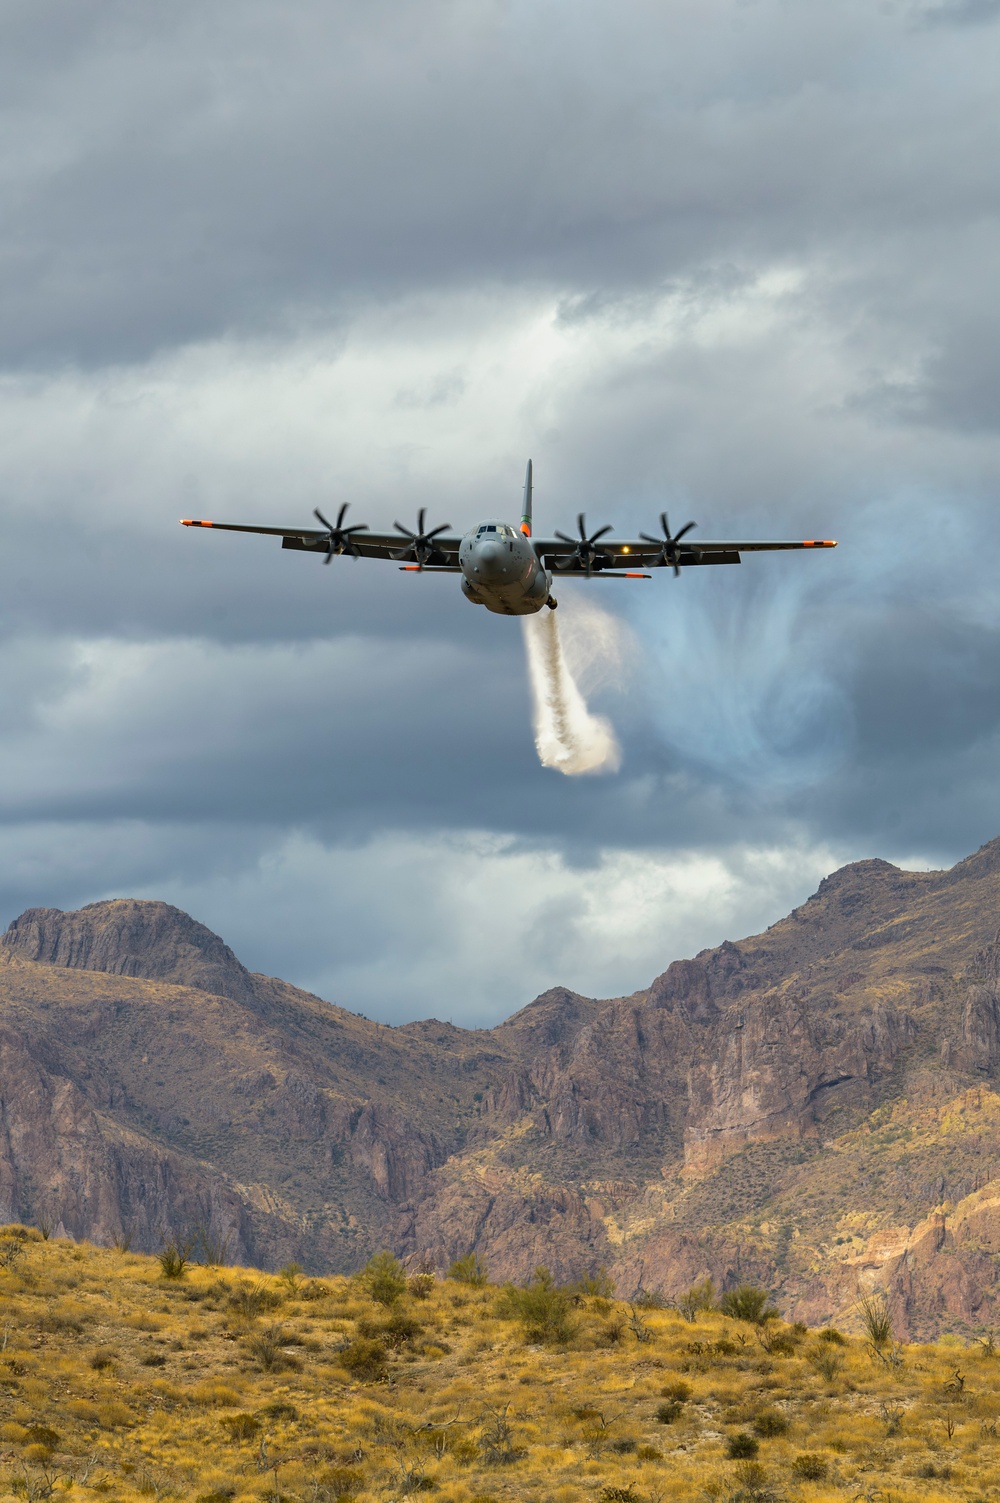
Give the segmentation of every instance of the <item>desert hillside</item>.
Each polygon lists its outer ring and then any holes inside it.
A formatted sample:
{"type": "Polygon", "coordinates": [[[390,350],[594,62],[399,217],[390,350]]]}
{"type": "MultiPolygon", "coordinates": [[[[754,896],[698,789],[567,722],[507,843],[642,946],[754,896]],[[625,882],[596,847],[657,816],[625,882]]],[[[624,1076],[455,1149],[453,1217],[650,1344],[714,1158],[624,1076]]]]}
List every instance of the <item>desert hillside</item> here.
{"type": "Polygon", "coordinates": [[[744,1314],[698,1310],[706,1291],[696,1291],[687,1316],[655,1306],[620,1304],[599,1283],[567,1290],[538,1279],[530,1289],[504,1290],[481,1282],[472,1261],[443,1281],[381,1258],[355,1278],[308,1279],[292,1266],[276,1276],[230,1267],[184,1267],[172,1247],[160,1259],[80,1244],[0,1227],[0,1489],[20,1497],[189,1498],[199,1503],[306,1498],[313,1503],[376,1503],[428,1492],[444,1503],[542,1503],[643,1503],[695,1497],[748,1503],[857,1497],[907,1503],[991,1496],[1000,1484],[1000,1357],[991,1343],[902,1346],[887,1332],[845,1334],[768,1319],[751,1291],[730,1298],[744,1314]]]}
{"type": "Polygon", "coordinates": [[[155,1251],[171,1235],[223,1251],[230,1260],[275,1268],[294,1259],[314,1274],[354,1271],[381,1245],[438,1269],[475,1250],[498,1278],[524,1279],[541,1263],[565,1283],[606,1266],[620,1291],[657,1288],[670,1298],[707,1276],[721,1289],[747,1279],[769,1286],[792,1317],[813,1326],[843,1318],[860,1286],[888,1288],[901,1335],[924,1339],[946,1330],[976,1333],[999,1322],[996,1254],[1000,1249],[1000,840],[948,871],[908,873],[875,859],[836,871],[805,904],[766,932],[674,963],[643,992],[601,1002],[554,988],[492,1030],[466,1031],[432,1020],[389,1029],[245,968],[217,935],[167,904],[117,899],[70,913],[32,909],[10,926],[0,948],[0,1215],[93,1241],[155,1251]]]}

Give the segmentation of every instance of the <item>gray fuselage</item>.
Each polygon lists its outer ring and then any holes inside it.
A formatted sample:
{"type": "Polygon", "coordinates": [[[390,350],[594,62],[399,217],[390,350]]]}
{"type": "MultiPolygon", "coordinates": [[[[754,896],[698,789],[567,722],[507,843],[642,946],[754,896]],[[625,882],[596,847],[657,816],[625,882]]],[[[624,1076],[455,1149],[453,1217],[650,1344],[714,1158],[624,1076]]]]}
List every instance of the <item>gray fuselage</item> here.
{"type": "Polygon", "coordinates": [[[549,598],[551,577],[536,555],[531,539],[510,523],[491,520],[480,523],[463,537],[459,552],[459,563],[463,574],[462,589],[467,599],[497,614],[520,615],[536,613],[545,606],[549,598]]]}

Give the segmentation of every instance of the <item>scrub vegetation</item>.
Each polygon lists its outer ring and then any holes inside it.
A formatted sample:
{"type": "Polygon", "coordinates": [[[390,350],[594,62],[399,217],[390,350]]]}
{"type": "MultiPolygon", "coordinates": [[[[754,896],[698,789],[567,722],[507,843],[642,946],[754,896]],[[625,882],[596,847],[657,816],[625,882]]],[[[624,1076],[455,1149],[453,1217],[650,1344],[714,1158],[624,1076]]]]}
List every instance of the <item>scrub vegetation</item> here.
{"type": "Polygon", "coordinates": [[[26,1228],[0,1228],[0,1496],[22,1498],[191,1499],[198,1503],[267,1499],[275,1503],[362,1503],[433,1494],[444,1503],[663,1503],[669,1499],[730,1503],[984,1500],[1000,1491],[1000,1349],[988,1333],[973,1341],[904,1346],[893,1339],[891,1313],[877,1297],[858,1300],[851,1334],[787,1324],[760,1291],[746,1285],[719,1298],[706,1282],[675,1308],[647,1290],[630,1302],[615,1299],[605,1277],[561,1288],[541,1269],[524,1289],[490,1284],[479,1261],[461,1260],[446,1279],[381,1254],[355,1278],[308,1279],[293,1265],[274,1275],[79,1245],[26,1228]]]}

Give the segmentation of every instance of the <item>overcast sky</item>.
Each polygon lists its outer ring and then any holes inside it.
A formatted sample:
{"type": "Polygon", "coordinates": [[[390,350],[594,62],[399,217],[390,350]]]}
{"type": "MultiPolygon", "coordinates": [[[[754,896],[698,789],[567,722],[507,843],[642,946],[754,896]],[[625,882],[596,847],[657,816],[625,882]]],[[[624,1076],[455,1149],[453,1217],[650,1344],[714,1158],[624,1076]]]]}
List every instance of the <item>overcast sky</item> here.
{"type": "Polygon", "coordinates": [[[167,898],[219,931],[246,963],[390,1022],[432,1014],[471,1024],[495,1022],[555,983],[608,996],[643,987],[674,958],[773,923],[843,861],[876,854],[909,865],[947,865],[1000,832],[1000,175],[1000,4],[995,0],[797,0],[369,0],[364,6],[327,0],[9,0],[0,13],[0,917],[119,895],[167,898]],[[619,774],[571,779],[540,767],[533,748],[521,626],[466,604],[453,578],[401,575],[392,566],[285,554],[274,540],[180,529],[181,515],[284,525],[351,501],[353,521],[470,525],[486,514],[516,519],[527,456],[534,457],[538,529],[572,528],[577,511],[622,533],[696,519],[702,536],[838,537],[836,553],[747,557],[740,568],[560,586],[560,623],[624,749],[619,774]]]}

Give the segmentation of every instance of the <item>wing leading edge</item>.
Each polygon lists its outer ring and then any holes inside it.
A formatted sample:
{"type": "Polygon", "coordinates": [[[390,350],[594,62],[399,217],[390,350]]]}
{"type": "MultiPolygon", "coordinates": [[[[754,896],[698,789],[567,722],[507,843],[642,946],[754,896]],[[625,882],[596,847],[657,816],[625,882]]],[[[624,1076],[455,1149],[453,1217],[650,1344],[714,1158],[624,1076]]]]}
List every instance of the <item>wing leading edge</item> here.
{"type": "MultiPolygon", "coordinates": [[[[701,539],[679,545],[677,561],[680,567],[739,563],[743,552],[782,551],[837,547],[835,539],[729,541],[701,539]]],[[[607,566],[633,565],[644,568],[672,567],[672,560],[646,538],[612,540],[602,536],[598,549],[600,557],[593,560],[592,573],[596,578],[607,566]]],[[[218,523],[205,520],[183,519],[182,525],[281,537],[283,548],[327,555],[330,533],[325,529],[218,523]]],[[[408,539],[399,533],[376,533],[365,530],[354,532],[350,543],[357,556],[398,561],[406,554],[408,539]]],[[[562,561],[565,572],[584,572],[584,565],[574,558],[578,545],[571,539],[533,537],[532,544],[539,558],[558,566],[562,561]]],[[[423,566],[451,571],[458,569],[459,535],[441,534],[433,539],[434,562],[423,566]]]]}

